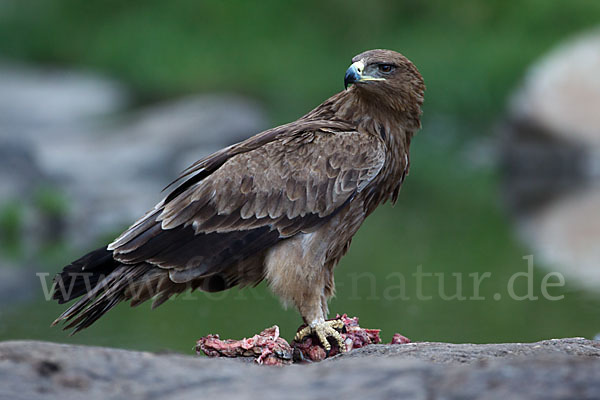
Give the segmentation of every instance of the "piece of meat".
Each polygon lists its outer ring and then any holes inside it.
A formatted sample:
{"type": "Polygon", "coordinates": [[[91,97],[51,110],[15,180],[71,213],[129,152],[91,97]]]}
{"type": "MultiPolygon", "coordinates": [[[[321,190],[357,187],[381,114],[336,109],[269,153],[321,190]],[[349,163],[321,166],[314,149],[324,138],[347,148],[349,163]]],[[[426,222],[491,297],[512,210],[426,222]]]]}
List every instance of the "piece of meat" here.
{"type": "Polygon", "coordinates": [[[390,344],[404,344],[411,343],[411,340],[408,338],[404,336],[399,333],[395,333],[393,336],[392,341],[391,340],[390,344]]]}
{"type": "MultiPolygon", "coordinates": [[[[331,341],[331,349],[328,353],[315,335],[308,336],[300,342],[292,341],[291,345],[284,339],[279,336],[279,328],[275,325],[250,338],[238,340],[227,339],[222,341],[218,335],[208,335],[198,340],[195,351],[199,354],[203,353],[210,357],[227,357],[231,358],[242,357],[248,358],[259,364],[266,365],[288,365],[294,362],[317,362],[339,354],[340,350],[335,341],[331,341]]],[[[347,351],[360,348],[368,345],[381,343],[380,329],[366,329],[360,327],[358,317],[348,317],[345,313],[343,315],[336,315],[335,320],[343,321],[343,327],[340,332],[347,351]]],[[[410,343],[409,339],[396,332],[390,344],[401,344],[410,343]]],[[[302,325],[298,330],[302,329],[306,325],[302,325]]]]}
{"type": "Polygon", "coordinates": [[[233,340],[231,339],[221,340],[218,335],[210,335],[203,337],[197,341],[196,350],[197,354],[203,353],[210,357],[252,357],[256,363],[267,365],[286,365],[292,363],[292,349],[286,340],[279,336],[279,327],[275,325],[250,338],[245,338],[241,340],[233,340]]]}

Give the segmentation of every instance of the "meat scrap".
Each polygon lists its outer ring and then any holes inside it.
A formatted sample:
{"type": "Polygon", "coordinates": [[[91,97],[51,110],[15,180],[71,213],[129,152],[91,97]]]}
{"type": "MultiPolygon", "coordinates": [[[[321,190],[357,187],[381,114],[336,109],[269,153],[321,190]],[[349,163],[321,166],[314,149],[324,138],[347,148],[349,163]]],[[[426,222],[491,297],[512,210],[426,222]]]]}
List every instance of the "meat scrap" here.
{"type": "MultiPolygon", "coordinates": [[[[279,336],[279,328],[275,325],[250,338],[239,340],[226,339],[222,341],[218,335],[208,335],[198,340],[196,347],[197,354],[203,353],[210,357],[244,357],[253,358],[256,363],[266,365],[288,365],[294,362],[316,362],[339,354],[340,350],[334,341],[330,341],[332,347],[328,354],[315,336],[310,336],[299,342],[294,341],[290,344],[284,339],[279,336]]],[[[366,329],[359,326],[358,317],[349,317],[344,313],[342,316],[337,315],[335,319],[342,319],[344,326],[341,332],[347,351],[360,348],[368,345],[381,343],[380,329],[366,329]]],[[[410,343],[409,339],[396,332],[390,344],[399,344],[410,343]]]]}
{"type": "Polygon", "coordinates": [[[292,350],[287,341],[279,336],[279,327],[275,325],[250,338],[245,338],[241,340],[233,340],[231,339],[221,340],[218,334],[205,336],[197,341],[196,350],[197,354],[203,353],[210,357],[252,357],[256,363],[267,365],[286,365],[292,363],[292,350]]]}
{"type": "Polygon", "coordinates": [[[404,336],[399,333],[395,333],[393,336],[392,341],[391,340],[390,344],[404,344],[411,343],[411,340],[404,336]]]}

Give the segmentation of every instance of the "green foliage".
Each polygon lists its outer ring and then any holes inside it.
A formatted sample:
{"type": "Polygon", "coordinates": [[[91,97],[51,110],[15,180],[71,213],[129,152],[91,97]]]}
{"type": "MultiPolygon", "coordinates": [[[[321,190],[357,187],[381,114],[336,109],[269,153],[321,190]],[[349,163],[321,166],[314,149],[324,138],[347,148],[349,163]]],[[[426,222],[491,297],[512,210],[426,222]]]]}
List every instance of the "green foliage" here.
{"type": "Polygon", "coordinates": [[[65,216],[68,208],[66,200],[61,192],[55,188],[47,187],[40,187],[35,194],[34,199],[34,204],[40,213],[49,218],[59,218],[65,216]]]}
{"type": "Polygon", "coordinates": [[[412,1],[315,1],[197,1],[193,0],[111,1],[94,2],[75,0],[36,1],[6,0],[0,15],[0,51],[6,55],[38,61],[92,68],[128,81],[147,99],[201,90],[233,90],[252,93],[265,99],[278,123],[293,119],[342,87],[342,75],[352,55],[369,48],[391,48],[403,52],[419,66],[427,82],[426,111],[458,116],[471,125],[484,126],[501,110],[506,96],[529,63],[566,35],[600,23],[600,3],[586,0],[526,0],[517,2],[456,0],[412,1]]]}
{"type": "Polygon", "coordinates": [[[0,207],[0,259],[5,258],[13,260],[17,263],[29,262],[33,259],[48,260],[59,260],[63,262],[60,252],[65,251],[62,234],[63,226],[68,208],[66,200],[57,189],[47,186],[41,186],[35,191],[32,201],[6,200],[0,207]],[[37,231],[33,232],[27,229],[26,220],[31,222],[34,218],[37,231]]]}
{"type": "Polygon", "coordinates": [[[5,201],[0,207],[0,254],[4,254],[11,258],[15,258],[21,255],[23,245],[22,241],[24,225],[24,209],[22,205],[15,201],[5,201]]]}

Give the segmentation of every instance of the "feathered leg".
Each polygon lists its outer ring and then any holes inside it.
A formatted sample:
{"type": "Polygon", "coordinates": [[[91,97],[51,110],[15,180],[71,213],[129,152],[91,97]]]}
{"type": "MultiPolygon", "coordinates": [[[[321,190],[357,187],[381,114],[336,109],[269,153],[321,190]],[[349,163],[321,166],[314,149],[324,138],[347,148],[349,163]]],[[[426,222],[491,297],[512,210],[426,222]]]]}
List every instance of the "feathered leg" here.
{"type": "Polygon", "coordinates": [[[268,253],[265,259],[265,274],[272,290],[286,303],[293,303],[297,308],[307,326],[299,331],[295,338],[298,342],[307,336],[314,334],[325,348],[328,352],[331,348],[328,338],[333,338],[343,352],[344,350],[343,338],[337,330],[342,328],[343,324],[340,320],[326,321],[327,305],[327,297],[331,295],[333,291],[330,271],[321,264],[314,262],[314,257],[307,257],[306,243],[301,237],[291,239],[277,246],[268,253]]]}

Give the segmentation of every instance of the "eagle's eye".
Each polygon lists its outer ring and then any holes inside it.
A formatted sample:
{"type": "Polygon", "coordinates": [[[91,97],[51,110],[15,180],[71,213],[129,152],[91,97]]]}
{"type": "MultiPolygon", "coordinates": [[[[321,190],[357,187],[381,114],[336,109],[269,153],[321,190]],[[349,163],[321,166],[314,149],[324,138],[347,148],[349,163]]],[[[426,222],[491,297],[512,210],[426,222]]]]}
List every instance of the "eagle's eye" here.
{"type": "Polygon", "coordinates": [[[394,67],[393,65],[389,64],[379,64],[378,67],[379,71],[383,73],[389,73],[393,71],[394,67]]]}

